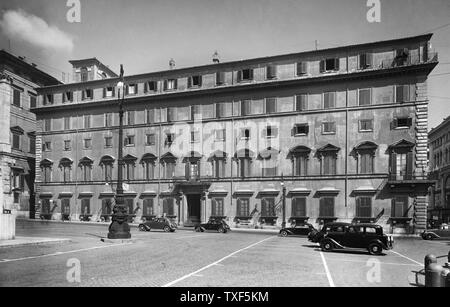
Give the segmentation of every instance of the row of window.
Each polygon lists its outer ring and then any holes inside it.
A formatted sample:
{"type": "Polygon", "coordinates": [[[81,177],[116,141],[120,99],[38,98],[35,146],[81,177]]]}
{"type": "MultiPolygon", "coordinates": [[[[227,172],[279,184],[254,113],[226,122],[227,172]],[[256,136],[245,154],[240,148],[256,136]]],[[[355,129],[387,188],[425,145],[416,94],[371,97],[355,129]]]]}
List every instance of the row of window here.
{"type": "MultiPolygon", "coordinates": [[[[25,108],[27,107],[23,105],[23,96],[25,95],[25,91],[22,89],[15,87],[13,87],[13,94],[12,105],[13,105],[20,108],[25,108]]],[[[28,107],[31,109],[36,107],[37,98],[36,94],[30,92],[26,92],[28,93],[29,105],[28,107]]]]}
{"type": "MultiPolygon", "coordinates": [[[[236,208],[236,217],[239,219],[250,219],[256,213],[263,219],[271,220],[278,217],[277,211],[280,208],[275,197],[263,197],[261,201],[260,211],[255,210],[251,211],[252,206],[250,198],[238,198],[236,208]]],[[[372,197],[366,196],[356,196],[355,219],[369,219],[373,218],[372,197]]],[[[290,219],[304,219],[309,217],[306,197],[293,197],[292,200],[290,219]]],[[[332,219],[336,217],[335,210],[335,197],[321,197],[319,200],[319,218],[332,219]]],[[[403,218],[407,216],[408,208],[408,197],[395,197],[392,202],[391,217],[403,218]]],[[[158,214],[155,204],[154,198],[144,198],[142,205],[142,217],[149,217],[157,216],[158,214]]],[[[224,198],[211,198],[211,216],[216,217],[224,217],[225,213],[224,198]]],[[[175,202],[173,198],[163,198],[162,215],[175,216],[175,202]]],[[[104,216],[112,214],[113,199],[107,198],[103,198],[101,206],[100,215],[104,216]]],[[[92,215],[91,202],[91,198],[82,198],[80,212],[83,215],[92,215]]],[[[125,205],[129,215],[135,215],[139,209],[135,204],[133,198],[125,198],[125,205]]],[[[49,199],[41,199],[41,214],[47,214],[51,213],[51,205],[49,199]]],[[[66,215],[70,215],[70,199],[61,199],[61,214],[66,215]]]]}
{"type": "Polygon", "coordinates": [[[447,148],[440,150],[434,153],[433,157],[432,166],[434,168],[441,167],[450,164],[450,147],[447,147],[447,148]]]}

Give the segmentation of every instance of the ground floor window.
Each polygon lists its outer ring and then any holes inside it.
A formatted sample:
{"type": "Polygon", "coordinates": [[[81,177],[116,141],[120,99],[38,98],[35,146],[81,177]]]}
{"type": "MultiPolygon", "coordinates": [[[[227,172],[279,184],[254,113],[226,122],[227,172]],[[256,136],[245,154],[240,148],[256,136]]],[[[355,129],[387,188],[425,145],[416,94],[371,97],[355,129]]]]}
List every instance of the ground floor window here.
{"type": "Polygon", "coordinates": [[[399,197],[395,197],[392,201],[391,217],[404,217],[407,215],[408,203],[408,197],[406,196],[397,196],[399,197]]]}
{"type": "Polygon", "coordinates": [[[356,217],[363,217],[367,218],[372,217],[372,198],[370,197],[358,197],[356,200],[356,217]]]}
{"type": "Polygon", "coordinates": [[[70,213],[70,199],[62,199],[61,202],[61,213],[64,215],[69,215],[70,213]]]}
{"type": "Polygon", "coordinates": [[[128,212],[126,213],[130,214],[134,214],[134,199],[130,198],[126,199],[125,200],[125,207],[126,207],[128,212]]]}
{"type": "Polygon", "coordinates": [[[112,213],[112,199],[106,198],[102,200],[102,215],[111,215],[112,213]]]}
{"type": "Polygon", "coordinates": [[[334,217],[334,215],[335,199],[332,197],[322,197],[320,200],[319,216],[322,217],[334,217]]]}
{"type": "Polygon", "coordinates": [[[174,199],[172,198],[166,198],[164,199],[163,200],[163,214],[165,214],[167,216],[173,216],[174,214],[174,199]]]}
{"type": "Polygon", "coordinates": [[[153,198],[143,199],[143,215],[146,216],[151,216],[155,215],[154,212],[154,200],[153,198]]]}
{"type": "Polygon", "coordinates": [[[90,199],[86,198],[81,200],[81,214],[84,215],[89,215],[91,211],[90,204],[90,199]]]}
{"type": "Polygon", "coordinates": [[[296,197],[292,199],[292,209],[291,216],[296,217],[305,217],[307,216],[306,211],[306,198],[304,197],[296,197]]]}
{"type": "Polygon", "coordinates": [[[50,199],[41,199],[41,213],[44,214],[49,214],[51,209],[50,206],[50,199]]]}
{"type": "Polygon", "coordinates": [[[211,201],[212,208],[211,213],[212,216],[224,216],[224,199],[222,198],[213,198],[211,201]]]}
{"type": "Polygon", "coordinates": [[[275,198],[263,198],[261,202],[261,216],[266,217],[272,217],[276,216],[275,211],[275,198]]]}
{"type": "Polygon", "coordinates": [[[248,217],[250,214],[250,202],[249,198],[238,198],[237,203],[237,216],[242,217],[248,217]]]}

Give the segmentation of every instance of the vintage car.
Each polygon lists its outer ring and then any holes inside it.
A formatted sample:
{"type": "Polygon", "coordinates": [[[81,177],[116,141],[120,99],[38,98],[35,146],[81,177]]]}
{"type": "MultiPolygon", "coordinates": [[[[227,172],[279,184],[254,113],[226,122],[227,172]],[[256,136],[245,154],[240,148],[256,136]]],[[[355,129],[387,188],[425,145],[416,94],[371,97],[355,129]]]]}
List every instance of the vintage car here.
{"type": "Polygon", "coordinates": [[[157,229],[162,230],[165,232],[175,232],[178,226],[169,219],[164,217],[160,217],[162,218],[154,218],[145,222],[141,223],[138,227],[140,231],[150,231],[153,229],[157,229]]]}
{"type": "Polygon", "coordinates": [[[444,224],[439,227],[435,229],[429,229],[423,232],[421,235],[424,240],[444,239],[450,239],[450,226],[445,224],[444,224]]]}
{"type": "Polygon", "coordinates": [[[326,224],[322,229],[322,230],[311,237],[311,241],[320,243],[321,249],[324,251],[331,251],[335,249],[366,249],[371,255],[378,255],[382,254],[383,250],[388,250],[393,248],[393,238],[383,233],[383,228],[379,225],[367,223],[356,224],[344,223],[336,223],[338,222],[326,224]]]}
{"type": "Polygon", "coordinates": [[[225,233],[231,230],[229,226],[224,220],[220,219],[212,219],[205,223],[199,224],[194,227],[195,232],[204,232],[208,230],[211,230],[216,231],[220,233],[225,233]]]}
{"type": "Polygon", "coordinates": [[[290,226],[292,227],[287,227],[280,230],[279,235],[283,237],[292,236],[308,236],[312,231],[316,230],[312,224],[306,223],[305,224],[301,224],[290,226]]]}

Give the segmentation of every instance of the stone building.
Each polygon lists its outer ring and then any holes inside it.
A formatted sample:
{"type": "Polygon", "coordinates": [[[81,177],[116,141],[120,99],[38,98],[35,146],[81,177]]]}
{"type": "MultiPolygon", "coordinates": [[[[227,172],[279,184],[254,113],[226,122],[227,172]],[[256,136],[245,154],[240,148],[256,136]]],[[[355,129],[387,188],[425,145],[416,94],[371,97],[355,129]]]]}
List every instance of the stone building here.
{"type": "Polygon", "coordinates": [[[117,178],[118,100],[125,93],[124,156],[125,196],[130,215],[137,221],[159,215],[166,215],[187,226],[216,217],[226,218],[233,227],[278,227],[282,224],[284,211],[287,223],[309,222],[316,225],[331,221],[378,221],[388,232],[414,232],[426,227],[427,191],[431,183],[427,177],[427,76],[438,63],[437,55],[428,47],[432,34],[420,36],[312,51],[221,63],[216,52],[210,65],[178,69],[172,59],[168,70],[125,77],[125,89],[116,88],[119,80],[114,76],[70,84],[41,87],[38,91],[38,104],[34,111],[38,117],[36,181],[39,186],[39,217],[52,219],[109,220],[117,178]]]}
{"type": "Polygon", "coordinates": [[[39,87],[60,84],[58,80],[38,69],[35,64],[27,63],[24,57],[17,57],[3,50],[0,50],[0,203],[2,207],[2,217],[1,228],[5,225],[7,218],[18,216],[29,217],[34,215],[34,207],[35,195],[34,191],[35,171],[35,153],[36,121],[35,114],[30,112],[30,108],[36,107],[37,95],[35,88],[39,87]],[[9,213],[13,213],[11,217],[9,213]]]}
{"type": "Polygon", "coordinates": [[[439,223],[437,224],[444,223],[450,224],[450,115],[439,125],[431,130],[428,136],[429,140],[430,172],[430,179],[435,180],[435,185],[431,188],[430,199],[430,205],[428,210],[430,222],[439,223]]]}

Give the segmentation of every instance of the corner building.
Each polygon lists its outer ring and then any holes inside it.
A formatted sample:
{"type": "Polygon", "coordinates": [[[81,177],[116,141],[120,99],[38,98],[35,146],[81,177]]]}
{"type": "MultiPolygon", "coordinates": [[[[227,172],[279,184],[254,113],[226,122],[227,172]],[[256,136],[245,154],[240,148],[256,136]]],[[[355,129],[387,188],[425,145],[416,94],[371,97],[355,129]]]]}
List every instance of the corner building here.
{"type": "MultiPolygon", "coordinates": [[[[427,76],[438,63],[437,54],[429,48],[432,34],[421,36],[313,51],[222,63],[215,58],[214,64],[178,69],[171,64],[171,70],[125,77],[124,160],[125,196],[130,215],[136,220],[165,214],[186,227],[217,216],[226,218],[231,226],[265,228],[280,227],[284,209],[287,222],[321,224],[331,221],[377,221],[390,233],[415,233],[426,226],[427,210],[427,191],[432,183],[427,178],[427,76]],[[287,197],[283,208],[283,186],[287,197]]],[[[113,203],[117,171],[118,117],[119,81],[115,74],[104,75],[88,74],[86,82],[44,87],[39,89],[38,107],[34,109],[38,119],[37,148],[38,217],[52,219],[109,220],[113,203]]]]}

